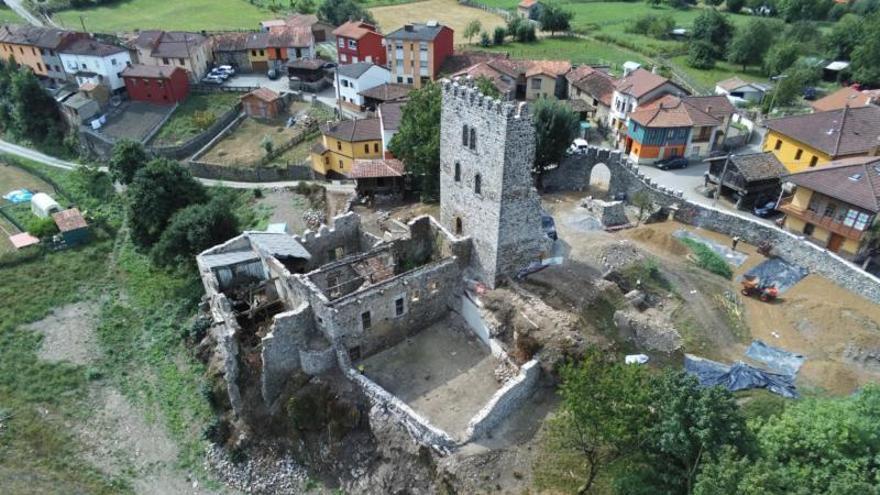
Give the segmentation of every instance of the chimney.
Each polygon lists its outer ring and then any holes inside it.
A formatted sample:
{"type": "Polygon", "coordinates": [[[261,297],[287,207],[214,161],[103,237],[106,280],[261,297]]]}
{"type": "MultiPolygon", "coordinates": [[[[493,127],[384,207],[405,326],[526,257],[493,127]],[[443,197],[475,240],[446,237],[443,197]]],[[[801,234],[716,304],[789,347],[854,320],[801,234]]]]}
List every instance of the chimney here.
{"type": "Polygon", "coordinates": [[[651,71],[652,74],[657,74],[658,72],[657,66],[655,65],[653,65],[651,71]]]}

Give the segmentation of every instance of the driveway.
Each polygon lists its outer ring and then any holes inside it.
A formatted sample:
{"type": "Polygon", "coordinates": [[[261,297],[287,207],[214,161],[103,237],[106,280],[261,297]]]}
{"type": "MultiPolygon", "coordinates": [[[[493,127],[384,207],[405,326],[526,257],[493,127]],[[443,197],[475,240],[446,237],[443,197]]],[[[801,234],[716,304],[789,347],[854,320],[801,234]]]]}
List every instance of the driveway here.
{"type": "Polygon", "coordinates": [[[225,82],[222,86],[229,87],[263,87],[268,88],[279,93],[284,92],[289,92],[289,85],[287,77],[280,77],[275,80],[269,79],[265,74],[259,73],[246,73],[244,74],[237,74],[225,82]]]}

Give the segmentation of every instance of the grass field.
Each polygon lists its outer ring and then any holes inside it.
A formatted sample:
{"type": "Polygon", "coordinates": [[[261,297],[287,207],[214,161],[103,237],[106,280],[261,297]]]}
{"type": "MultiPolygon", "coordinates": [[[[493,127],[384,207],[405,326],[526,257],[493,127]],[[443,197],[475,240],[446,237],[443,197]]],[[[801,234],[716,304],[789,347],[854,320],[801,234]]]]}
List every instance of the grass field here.
{"type": "Polygon", "coordinates": [[[24,23],[24,20],[20,17],[13,11],[5,6],[5,3],[4,6],[0,8],[0,23],[24,23]]]}
{"type": "Polygon", "coordinates": [[[128,0],[97,8],[66,10],[58,13],[53,17],[56,22],[67,28],[80,29],[80,14],[84,19],[86,30],[93,32],[105,32],[109,33],[139,29],[194,30],[192,31],[247,28],[256,29],[260,21],[272,18],[275,14],[255,6],[244,0],[128,0]]]}
{"type": "MultiPolygon", "coordinates": [[[[506,25],[505,21],[500,16],[478,9],[462,6],[455,0],[430,0],[418,2],[371,8],[370,10],[383,32],[388,33],[401,27],[406,23],[417,22],[424,22],[428,20],[435,20],[450,27],[455,31],[454,40],[456,44],[464,44],[468,41],[462,36],[466,25],[473,20],[479,20],[484,30],[491,33],[495,27],[506,25]]],[[[472,40],[473,44],[479,42],[479,35],[472,40]]]]}
{"type": "Polygon", "coordinates": [[[209,112],[218,118],[228,111],[239,99],[239,95],[234,93],[192,93],[189,98],[176,109],[174,114],[165,124],[155,138],[154,144],[170,145],[182,143],[204,130],[192,120],[196,112],[209,112]]]}
{"type": "Polygon", "coordinates": [[[560,37],[562,38],[545,38],[535,43],[511,43],[501,46],[478,49],[507,53],[513,58],[532,59],[556,59],[569,60],[573,63],[580,64],[606,64],[616,67],[627,61],[645,62],[644,58],[638,54],[607,43],[597,41],[574,38],[560,37]]]}
{"type": "Polygon", "coordinates": [[[726,79],[737,76],[746,81],[767,82],[767,77],[758,71],[757,67],[749,67],[746,72],[743,72],[741,67],[732,65],[726,62],[717,62],[713,69],[706,70],[696,69],[689,66],[686,64],[687,55],[681,55],[669,59],[679,69],[687,74],[701,84],[709,88],[713,88],[717,82],[726,79]]]}

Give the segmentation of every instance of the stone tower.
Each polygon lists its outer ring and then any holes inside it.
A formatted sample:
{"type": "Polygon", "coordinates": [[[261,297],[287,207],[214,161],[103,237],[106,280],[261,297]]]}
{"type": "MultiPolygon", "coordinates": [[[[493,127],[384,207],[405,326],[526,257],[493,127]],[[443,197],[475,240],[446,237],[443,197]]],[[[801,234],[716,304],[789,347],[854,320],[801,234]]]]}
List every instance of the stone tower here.
{"type": "Polygon", "coordinates": [[[475,276],[493,288],[501,275],[511,275],[548,251],[552,243],[542,232],[540,199],[534,187],[531,172],[535,150],[535,131],[526,104],[515,105],[483,96],[470,82],[463,83],[443,81],[442,90],[440,164],[441,223],[452,233],[472,238],[474,248],[470,263],[475,276]]]}

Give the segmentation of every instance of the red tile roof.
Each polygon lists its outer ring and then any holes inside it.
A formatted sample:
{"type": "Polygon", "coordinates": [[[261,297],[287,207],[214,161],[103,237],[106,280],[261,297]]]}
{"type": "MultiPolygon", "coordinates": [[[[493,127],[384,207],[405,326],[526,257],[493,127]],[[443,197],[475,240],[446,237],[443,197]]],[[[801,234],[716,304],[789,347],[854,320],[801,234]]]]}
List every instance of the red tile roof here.
{"type": "Polygon", "coordinates": [[[279,94],[272,90],[264,87],[260,87],[246,94],[241,97],[243,99],[249,97],[255,97],[263,101],[268,102],[272,102],[281,98],[279,94]]]}
{"type": "Polygon", "coordinates": [[[615,87],[617,80],[607,73],[589,66],[584,65],[574,69],[566,75],[566,79],[575,87],[585,92],[598,100],[604,105],[610,107],[615,87]]]}
{"type": "MultiPolygon", "coordinates": [[[[155,79],[169,79],[174,72],[185,70],[180,67],[158,66],[138,64],[135,64],[127,67],[121,73],[122,77],[150,78],[155,79]]],[[[80,89],[85,89],[85,85],[80,89]]]]}
{"type": "Polygon", "coordinates": [[[371,24],[361,21],[349,21],[336,28],[333,32],[334,35],[357,40],[361,38],[365,35],[371,32],[377,32],[376,28],[371,24]]]}
{"type": "Polygon", "coordinates": [[[351,172],[347,175],[353,179],[364,178],[399,177],[404,175],[405,171],[404,165],[400,160],[394,159],[359,159],[354,161],[351,172]]]}
{"type": "Polygon", "coordinates": [[[322,134],[347,142],[355,142],[377,140],[381,140],[381,130],[380,123],[378,118],[368,118],[370,119],[352,120],[345,120],[331,123],[321,127],[322,134]]]}
{"type": "Polygon", "coordinates": [[[722,124],[718,119],[695,107],[687,104],[679,98],[669,94],[646,105],[640,106],[629,115],[631,119],[643,126],[659,128],[716,126],[722,124]]]}
{"type": "Polygon", "coordinates": [[[52,217],[61,232],[67,232],[87,227],[87,223],[80,212],[77,208],[70,208],[70,209],[59,212],[53,214],[52,217]]]}
{"type": "Polygon", "coordinates": [[[532,61],[529,61],[527,69],[525,73],[525,77],[532,77],[538,75],[547,75],[553,77],[564,75],[571,70],[571,63],[567,61],[549,60],[536,60],[532,61]]]}
{"type": "Polygon", "coordinates": [[[522,0],[518,5],[518,7],[525,8],[530,8],[538,3],[538,0],[522,0]]]}
{"type": "Polygon", "coordinates": [[[861,92],[854,88],[850,87],[844,87],[812,103],[811,106],[815,111],[825,111],[842,109],[847,106],[852,107],[860,107],[867,106],[872,98],[871,93],[861,92]]]}
{"type": "Polygon", "coordinates": [[[640,98],[655,89],[666,83],[671,83],[669,79],[649,71],[642,68],[638,68],[620,80],[616,85],[616,89],[622,93],[629,94],[636,98],[640,98]]]}

